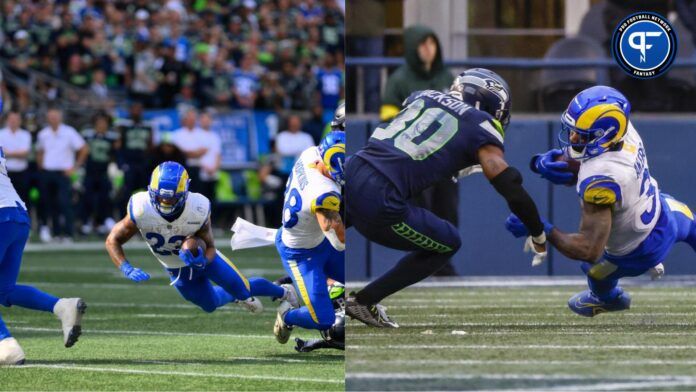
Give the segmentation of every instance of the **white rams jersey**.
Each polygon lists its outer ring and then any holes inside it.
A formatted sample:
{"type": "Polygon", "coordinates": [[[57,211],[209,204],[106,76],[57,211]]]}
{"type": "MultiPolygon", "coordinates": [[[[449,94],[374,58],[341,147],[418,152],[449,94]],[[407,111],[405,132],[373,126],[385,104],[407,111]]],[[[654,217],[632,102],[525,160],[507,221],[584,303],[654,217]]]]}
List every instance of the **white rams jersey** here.
{"type": "Polygon", "coordinates": [[[16,207],[20,206],[26,210],[26,207],[24,203],[18,195],[8,175],[6,164],[6,159],[0,146],[0,208],[12,207],[16,207]]]}
{"type": "Polygon", "coordinates": [[[283,223],[281,237],[283,242],[287,247],[295,249],[311,249],[321,244],[325,237],[318,223],[315,213],[317,209],[325,209],[339,212],[341,199],[339,185],[322,174],[316,167],[316,163],[321,161],[321,157],[317,147],[310,147],[303,152],[294,164],[293,169],[287,183],[285,194],[285,201],[283,209],[283,223]]]}
{"type": "Polygon", "coordinates": [[[584,202],[602,205],[613,205],[611,233],[606,246],[607,253],[618,256],[626,255],[638,247],[656,225],[661,211],[659,188],[656,180],[650,176],[648,163],[642,140],[633,125],[629,122],[626,136],[620,149],[606,152],[585,161],[580,166],[577,189],[579,195],[584,202]]]}
{"type": "Polygon", "coordinates": [[[180,268],[186,266],[177,255],[185,238],[198,232],[207,222],[210,212],[210,201],[204,196],[198,193],[190,192],[186,201],[184,209],[180,216],[171,222],[162,217],[152,204],[148,191],[144,191],[134,194],[131,198],[128,205],[128,212],[130,219],[134,221],[153,254],[165,268],[180,268]]]}

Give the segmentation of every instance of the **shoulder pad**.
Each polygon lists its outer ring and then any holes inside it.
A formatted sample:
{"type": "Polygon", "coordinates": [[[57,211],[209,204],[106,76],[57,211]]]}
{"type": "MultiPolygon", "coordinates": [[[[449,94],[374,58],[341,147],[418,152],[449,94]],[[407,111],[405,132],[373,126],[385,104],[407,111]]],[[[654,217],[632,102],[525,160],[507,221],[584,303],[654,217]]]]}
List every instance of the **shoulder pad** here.
{"type": "Polygon", "coordinates": [[[335,192],[326,192],[313,199],[311,205],[311,213],[316,213],[316,209],[321,209],[339,212],[340,210],[341,197],[339,193],[335,192]]]}
{"type": "Polygon", "coordinates": [[[194,214],[198,215],[204,219],[207,219],[210,213],[211,209],[211,203],[207,197],[199,193],[191,192],[188,197],[187,203],[191,203],[191,210],[194,214]]]}
{"type": "Polygon", "coordinates": [[[578,193],[584,202],[600,205],[612,205],[622,200],[621,187],[613,178],[602,175],[595,175],[582,180],[578,187],[578,193]]]}
{"type": "Polygon", "coordinates": [[[128,203],[127,209],[129,218],[137,225],[139,220],[145,215],[146,208],[146,203],[149,203],[149,196],[147,192],[139,192],[133,195],[132,195],[128,203]]]}

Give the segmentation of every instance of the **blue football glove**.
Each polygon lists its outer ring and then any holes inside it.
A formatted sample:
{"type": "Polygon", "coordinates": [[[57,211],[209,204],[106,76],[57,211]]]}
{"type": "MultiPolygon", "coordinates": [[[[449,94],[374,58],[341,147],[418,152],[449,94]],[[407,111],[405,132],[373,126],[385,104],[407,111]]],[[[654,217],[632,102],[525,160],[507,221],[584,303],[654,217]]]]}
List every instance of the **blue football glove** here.
{"type": "Polygon", "coordinates": [[[190,251],[191,250],[181,250],[179,253],[179,258],[188,266],[195,269],[201,269],[205,268],[208,263],[208,259],[206,258],[205,253],[201,247],[198,247],[198,256],[194,257],[190,251]]]}
{"type": "MultiPolygon", "coordinates": [[[[529,232],[523,222],[514,214],[510,214],[505,222],[505,228],[510,232],[517,238],[529,236],[529,232]]],[[[544,232],[549,235],[554,226],[550,223],[542,218],[542,222],[544,226],[544,232]]]]}
{"type": "Polygon", "coordinates": [[[566,185],[570,183],[574,177],[573,173],[565,170],[568,168],[568,163],[563,161],[556,161],[556,158],[564,154],[562,150],[558,149],[552,149],[543,154],[540,154],[533,157],[531,164],[531,169],[542,177],[550,181],[555,184],[562,185],[566,185]]]}
{"type": "Polygon", "coordinates": [[[125,261],[121,264],[120,269],[125,277],[135,282],[139,282],[146,281],[150,279],[150,275],[138,268],[132,266],[128,261],[125,261]]]}

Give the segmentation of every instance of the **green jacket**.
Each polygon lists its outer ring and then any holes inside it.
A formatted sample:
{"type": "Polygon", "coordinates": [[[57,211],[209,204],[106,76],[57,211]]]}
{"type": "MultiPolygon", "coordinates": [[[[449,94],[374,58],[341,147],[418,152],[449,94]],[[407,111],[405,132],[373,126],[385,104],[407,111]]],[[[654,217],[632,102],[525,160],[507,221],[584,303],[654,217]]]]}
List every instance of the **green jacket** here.
{"type": "Polygon", "coordinates": [[[444,67],[440,42],[434,31],[428,27],[420,25],[416,25],[407,28],[404,32],[404,57],[407,63],[399,67],[388,79],[382,101],[381,120],[388,120],[397,114],[403,102],[412,92],[427,89],[442,90],[448,88],[453,80],[453,75],[444,67]],[[426,71],[423,64],[418,55],[418,45],[430,36],[434,37],[438,48],[436,57],[430,71],[426,71]]]}

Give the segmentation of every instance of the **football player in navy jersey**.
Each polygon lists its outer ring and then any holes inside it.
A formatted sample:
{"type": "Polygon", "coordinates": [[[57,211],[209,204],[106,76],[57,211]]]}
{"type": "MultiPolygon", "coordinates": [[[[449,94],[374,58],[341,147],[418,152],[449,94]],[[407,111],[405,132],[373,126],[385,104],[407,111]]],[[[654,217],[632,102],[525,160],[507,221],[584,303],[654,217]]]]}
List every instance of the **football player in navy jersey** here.
{"type": "Polygon", "coordinates": [[[357,230],[370,240],[388,247],[410,252],[390,270],[356,293],[352,293],[346,300],[346,315],[375,327],[396,327],[377,303],[384,298],[424,279],[434,273],[459,249],[461,242],[457,228],[426,209],[410,205],[407,201],[438,181],[474,171],[482,171],[499,194],[505,198],[511,211],[517,215],[527,228],[530,234],[525,247],[534,253],[533,265],[541,263],[546,256],[546,239],[543,225],[534,202],[522,186],[522,176],[518,170],[508,165],[504,158],[504,134],[510,118],[510,92],[507,84],[498,74],[486,69],[477,68],[465,71],[457,76],[448,92],[425,90],[412,93],[403,104],[403,109],[391,122],[376,128],[367,144],[346,163],[347,186],[345,192],[348,219],[357,230]]]}

